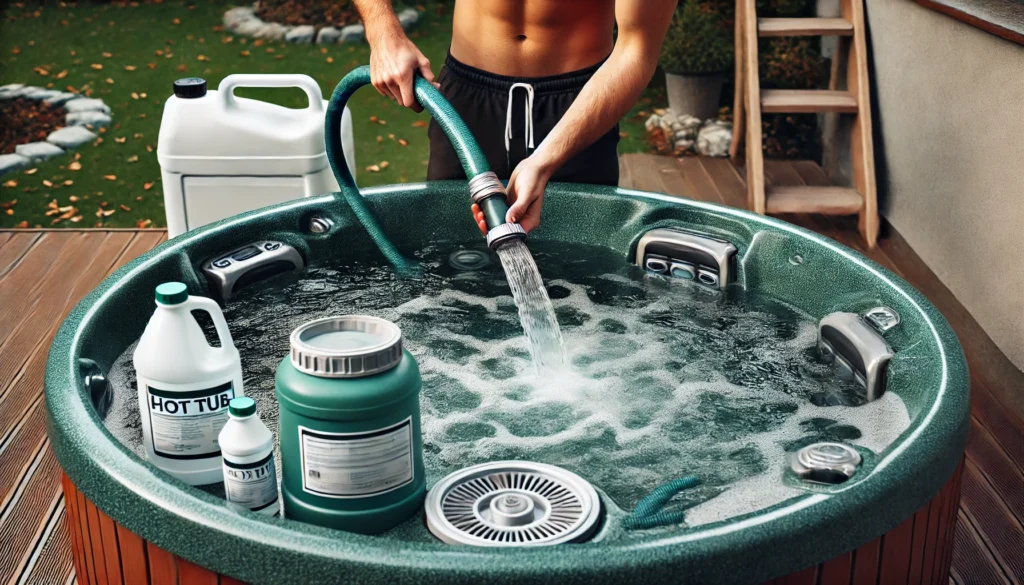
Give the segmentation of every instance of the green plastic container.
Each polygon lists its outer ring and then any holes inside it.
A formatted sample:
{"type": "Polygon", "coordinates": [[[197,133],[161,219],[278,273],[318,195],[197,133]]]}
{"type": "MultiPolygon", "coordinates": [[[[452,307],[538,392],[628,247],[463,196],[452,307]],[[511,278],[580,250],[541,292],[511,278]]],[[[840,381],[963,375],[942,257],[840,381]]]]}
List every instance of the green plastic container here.
{"type": "Polygon", "coordinates": [[[276,395],[280,405],[279,432],[283,475],[282,490],[286,518],[363,534],[378,534],[398,525],[418,512],[425,497],[425,475],[422,457],[419,397],[422,384],[418,367],[412,355],[402,348],[400,328],[387,320],[363,316],[342,316],[317,320],[301,326],[291,334],[291,355],[283,360],[276,373],[276,395]]]}

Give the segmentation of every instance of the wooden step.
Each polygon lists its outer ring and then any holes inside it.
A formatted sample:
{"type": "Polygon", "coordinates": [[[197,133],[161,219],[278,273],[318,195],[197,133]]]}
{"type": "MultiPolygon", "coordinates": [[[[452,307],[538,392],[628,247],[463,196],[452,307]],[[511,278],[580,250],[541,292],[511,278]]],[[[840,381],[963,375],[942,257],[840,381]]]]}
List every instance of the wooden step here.
{"type": "Polygon", "coordinates": [[[761,95],[761,107],[762,113],[823,113],[827,112],[850,113],[856,113],[858,109],[856,99],[852,93],[846,91],[828,90],[762,90],[761,95]]]}
{"type": "Polygon", "coordinates": [[[767,188],[766,195],[767,213],[772,214],[797,213],[810,213],[828,215],[853,215],[859,213],[863,205],[863,198],[855,189],[842,187],[824,186],[779,186],[767,188]]]}
{"type": "Polygon", "coordinates": [[[758,18],[758,35],[763,37],[798,36],[853,36],[853,24],[843,18],[758,18]]]}

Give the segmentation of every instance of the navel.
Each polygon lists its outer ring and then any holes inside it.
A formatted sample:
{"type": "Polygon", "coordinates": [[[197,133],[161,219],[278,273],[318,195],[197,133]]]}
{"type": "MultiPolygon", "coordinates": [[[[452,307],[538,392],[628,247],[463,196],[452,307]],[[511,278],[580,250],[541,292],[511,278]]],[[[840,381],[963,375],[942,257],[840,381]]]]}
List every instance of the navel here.
{"type": "Polygon", "coordinates": [[[527,40],[527,36],[525,34],[521,34],[514,37],[514,40],[521,42],[527,40]]]}

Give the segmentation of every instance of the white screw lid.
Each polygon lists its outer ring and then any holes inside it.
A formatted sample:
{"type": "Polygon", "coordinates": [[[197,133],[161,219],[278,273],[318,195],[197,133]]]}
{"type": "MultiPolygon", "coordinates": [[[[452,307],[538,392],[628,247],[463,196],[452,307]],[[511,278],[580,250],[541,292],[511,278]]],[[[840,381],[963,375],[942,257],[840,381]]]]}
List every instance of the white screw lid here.
{"type": "Polygon", "coordinates": [[[336,378],[353,378],[377,374],[395,367],[402,360],[402,336],[400,328],[392,322],[377,317],[358,315],[346,315],[320,319],[304,324],[293,331],[290,338],[292,365],[300,371],[317,377],[336,378]]]}

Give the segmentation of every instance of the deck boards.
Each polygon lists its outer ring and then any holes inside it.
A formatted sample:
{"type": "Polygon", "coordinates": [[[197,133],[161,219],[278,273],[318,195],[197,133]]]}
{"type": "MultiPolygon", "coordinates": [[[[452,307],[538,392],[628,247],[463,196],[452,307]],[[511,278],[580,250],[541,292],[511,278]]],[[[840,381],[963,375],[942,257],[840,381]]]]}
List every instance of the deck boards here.
{"type": "MultiPolygon", "coordinates": [[[[0,230],[0,496],[0,583],[68,583],[74,580],[72,548],[92,545],[73,540],[64,527],[65,504],[60,488],[58,468],[45,436],[45,406],[42,395],[42,377],[48,346],[63,316],[109,272],[161,242],[167,235],[161,230],[130,231],[76,230],[48,231],[0,230]]],[[[1024,392],[1024,374],[1012,366],[966,310],[895,231],[890,228],[873,251],[865,250],[853,219],[793,213],[782,218],[825,235],[855,249],[896,272],[928,296],[950,322],[963,343],[972,376],[972,420],[958,521],[951,535],[954,542],[950,582],[960,585],[1024,584],[1024,392]]],[[[632,154],[620,159],[620,183],[623,187],[659,191],[739,207],[746,207],[744,172],[725,159],[660,157],[632,154]]],[[[765,161],[767,185],[828,185],[828,179],[817,164],[805,161],[765,161]]],[[[890,555],[885,549],[856,552],[860,555],[890,555]]],[[[910,573],[927,575],[932,567],[908,568],[910,573]]],[[[913,541],[914,524],[907,522],[905,538],[913,541]]],[[[113,537],[97,525],[95,538],[113,537]]],[[[142,567],[120,567],[126,577],[132,570],[147,571],[142,567]]],[[[82,570],[106,572],[105,567],[89,566],[82,570]]]]}

